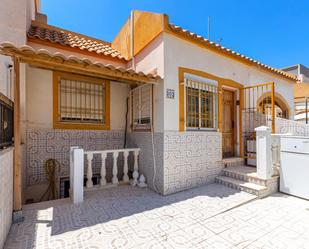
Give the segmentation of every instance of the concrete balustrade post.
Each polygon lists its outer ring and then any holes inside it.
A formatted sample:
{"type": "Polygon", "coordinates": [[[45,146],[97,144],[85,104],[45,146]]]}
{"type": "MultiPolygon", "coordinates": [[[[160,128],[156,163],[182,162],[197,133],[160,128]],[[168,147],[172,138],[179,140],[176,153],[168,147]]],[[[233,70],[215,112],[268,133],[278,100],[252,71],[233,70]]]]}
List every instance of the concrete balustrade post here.
{"type": "Polygon", "coordinates": [[[129,182],[128,171],[128,161],[129,151],[125,150],[124,153],[124,171],[123,182],[129,182]]]}
{"type": "Polygon", "coordinates": [[[70,197],[74,204],[75,203],[79,203],[83,202],[83,195],[84,187],[83,189],[84,175],[84,150],[77,147],[71,147],[70,152],[70,197]]]}
{"type": "Polygon", "coordinates": [[[112,174],[113,172],[112,183],[114,184],[118,184],[118,164],[117,166],[118,156],[119,155],[118,150],[117,152],[113,152],[113,169],[112,174]]]}
{"type": "Polygon", "coordinates": [[[86,187],[88,188],[92,188],[93,186],[92,175],[93,177],[92,167],[92,163],[93,155],[92,153],[88,153],[87,156],[87,162],[88,160],[87,169],[87,178],[86,187]]]}
{"type": "Polygon", "coordinates": [[[271,145],[272,141],[271,136],[271,131],[270,127],[262,126],[255,129],[256,133],[256,150],[257,172],[257,176],[262,179],[266,180],[271,178],[273,174],[272,157],[272,152],[271,145]]]}
{"type": "Polygon", "coordinates": [[[106,161],[107,153],[103,152],[101,154],[101,161],[102,159],[101,167],[101,171],[100,173],[101,177],[100,184],[101,186],[105,186],[107,184],[106,177],[106,161]]]}

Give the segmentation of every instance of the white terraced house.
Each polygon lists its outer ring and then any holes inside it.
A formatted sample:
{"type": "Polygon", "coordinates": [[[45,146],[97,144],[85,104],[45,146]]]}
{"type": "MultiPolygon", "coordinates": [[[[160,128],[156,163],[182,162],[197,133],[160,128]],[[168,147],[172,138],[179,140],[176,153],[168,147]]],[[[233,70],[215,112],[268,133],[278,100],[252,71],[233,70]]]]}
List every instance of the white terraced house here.
{"type": "MultiPolygon", "coordinates": [[[[278,171],[263,174],[263,168],[259,170],[259,153],[256,148],[256,127],[266,126],[265,133],[308,133],[308,129],[299,131],[294,120],[294,86],[297,82],[296,76],[269,66],[224,47],[196,34],[170,23],[167,15],[133,10],[127,21],[111,43],[49,25],[46,16],[40,12],[40,0],[12,1],[5,0],[0,9],[0,55],[1,127],[1,181],[6,187],[0,189],[1,203],[1,226],[6,235],[11,223],[10,215],[13,211],[14,222],[22,219],[22,211],[25,204],[60,198],[71,197],[75,203],[83,200],[84,190],[88,191],[131,183],[145,186],[163,195],[167,195],[206,184],[215,182],[252,193],[262,197],[278,191],[278,171]]],[[[0,247],[4,244],[3,234],[0,247]]],[[[273,159],[271,168],[277,162],[273,159]]]]}

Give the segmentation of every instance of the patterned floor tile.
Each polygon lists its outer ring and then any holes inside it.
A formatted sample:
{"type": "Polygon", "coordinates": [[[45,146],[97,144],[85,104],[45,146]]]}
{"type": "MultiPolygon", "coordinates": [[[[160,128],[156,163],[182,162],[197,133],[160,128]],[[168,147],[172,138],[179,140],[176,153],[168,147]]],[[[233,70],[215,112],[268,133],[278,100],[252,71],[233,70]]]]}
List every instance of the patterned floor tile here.
{"type": "Polygon", "coordinates": [[[191,248],[206,249],[267,248],[309,248],[309,202],[281,194],[276,194],[265,199],[257,200],[250,194],[230,189],[220,185],[212,184],[167,196],[161,196],[148,189],[141,189],[128,186],[123,186],[116,188],[90,192],[85,193],[85,200],[82,204],[74,205],[67,199],[28,205],[23,207],[25,222],[18,224],[13,224],[6,242],[5,249],[69,249],[73,248],[92,249],[130,249],[191,248]]]}

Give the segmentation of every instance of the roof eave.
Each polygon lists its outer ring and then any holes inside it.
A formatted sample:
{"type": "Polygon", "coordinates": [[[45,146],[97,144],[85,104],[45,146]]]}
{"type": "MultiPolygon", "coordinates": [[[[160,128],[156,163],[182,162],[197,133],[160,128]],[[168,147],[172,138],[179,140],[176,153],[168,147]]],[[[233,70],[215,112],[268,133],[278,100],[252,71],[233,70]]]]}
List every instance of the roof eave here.
{"type": "Polygon", "coordinates": [[[105,65],[99,62],[93,62],[88,59],[71,56],[67,57],[60,53],[51,54],[50,52],[44,49],[35,50],[29,46],[26,45],[19,48],[10,43],[2,43],[0,46],[0,53],[7,56],[16,57],[20,59],[20,61],[40,68],[55,70],[79,74],[118,81],[128,83],[141,83],[143,84],[148,83],[155,84],[159,82],[161,78],[155,75],[147,75],[141,72],[137,72],[120,67],[116,67],[112,65],[108,64],[105,65]]]}
{"type": "MultiPolygon", "coordinates": [[[[186,30],[176,30],[177,28],[173,28],[173,25],[169,24],[166,29],[165,32],[166,32],[181,38],[182,37],[191,41],[195,43],[201,44],[204,47],[213,51],[224,55],[232,58],[238,61],[245,63],[245,64],[261,68],[276,75],[295,83],[298,81],[297,77],[291,74],[285,72],[281,70],[273,68],[253,59],[226,48],[216,43],[210,41],[196,34],[186,30]]],[[[179,26],[179,29],[183,29],[181,28],[179,26]]]]}

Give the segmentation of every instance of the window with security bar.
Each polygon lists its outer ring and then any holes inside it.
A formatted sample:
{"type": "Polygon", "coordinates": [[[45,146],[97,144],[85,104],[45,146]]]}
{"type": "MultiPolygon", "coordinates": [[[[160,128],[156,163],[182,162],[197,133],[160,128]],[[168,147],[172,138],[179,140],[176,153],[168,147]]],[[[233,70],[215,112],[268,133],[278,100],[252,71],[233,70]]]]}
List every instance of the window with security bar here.
{"type": "Polygon", "coordinates": [[[149,130],[151,129],[152,121],[152,85],[143,85],[132,90],[131,94],[132,108],[132,122],[133,130],[149,130]]]}
{"type": "Polygon", "coordinates": [[[74,75],[57,73],[56,90],[56,98],[55,100],[57,104],[57,115],[56,124],[64,126],[58,128],[90,128],[102,129],[107,127],[107,106],[109,98],[107,88],[109,88],[109,82],[106,80],[74,75]]]}
{"type": "Polygon", "coordinates": [[[194,80],[190,79],[186,79],[186,102],[186,125],[188,129],[217,129],[218,115],[218,90],[217,86],[211,83],[207,83],[194,80]]]}

